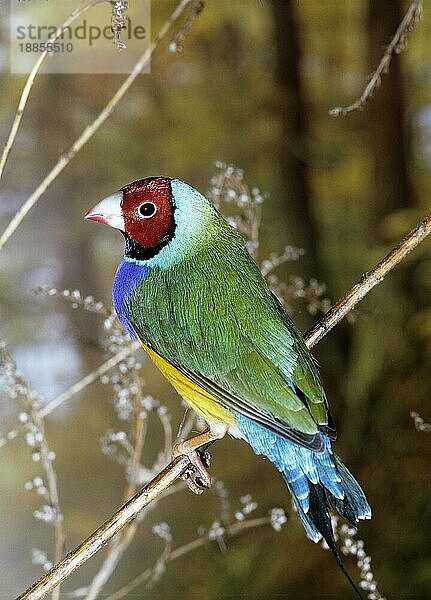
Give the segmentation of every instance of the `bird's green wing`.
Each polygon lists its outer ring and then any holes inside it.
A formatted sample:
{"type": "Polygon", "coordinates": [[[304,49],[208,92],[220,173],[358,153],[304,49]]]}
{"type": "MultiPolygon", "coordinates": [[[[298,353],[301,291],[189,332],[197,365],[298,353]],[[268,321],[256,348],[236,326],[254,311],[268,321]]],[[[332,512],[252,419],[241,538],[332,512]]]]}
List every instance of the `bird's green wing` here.
{"type": "Polygon", "coordinates": [[[180,262],[170,269],[153,269],[137,287],[128,305],[131,322],[141,340],[192,380],[208,391],[228,409],[239,412],[268,428],[304,445],[315,448],[320,442],[317,433],[328,426],[326,400],[315,365],[299,332],[269,289],[258,269],[241,244],[236,244],[229,240],[229,252],[220,252],[212,246],[193,258],[193,263],[180,262]]]}

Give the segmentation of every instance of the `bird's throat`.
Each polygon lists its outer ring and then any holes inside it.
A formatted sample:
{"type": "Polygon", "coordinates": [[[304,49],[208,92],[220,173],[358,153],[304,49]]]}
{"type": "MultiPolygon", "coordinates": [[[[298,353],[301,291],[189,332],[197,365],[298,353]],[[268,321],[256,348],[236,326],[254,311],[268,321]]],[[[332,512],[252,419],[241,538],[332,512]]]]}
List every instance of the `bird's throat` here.
{"type": "Polygon", "coordinates": [[[131,238],[128,234],[123,232],[123,235],[125,239],[125,249],[124,254],[127,258],[139,261],[143,261],[148,260],[152,258],[158,254],[162,248],[166,246],[172,238],[172,236],[168,235],[161,239],[157,245],[153,247],[145,247],[141,245],[131,238]]]}

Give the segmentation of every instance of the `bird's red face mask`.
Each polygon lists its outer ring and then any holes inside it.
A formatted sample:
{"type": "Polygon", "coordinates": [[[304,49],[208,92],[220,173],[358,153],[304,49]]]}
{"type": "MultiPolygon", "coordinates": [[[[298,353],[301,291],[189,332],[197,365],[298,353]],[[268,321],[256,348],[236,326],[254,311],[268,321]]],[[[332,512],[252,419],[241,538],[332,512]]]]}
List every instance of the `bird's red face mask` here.
{"type": "Polygon", "coordinates": [[[100,202],[86,214],[85,218],[105,224],[122,231],[126,239],[126,246],[134,247],[139,257],[154,255],[172,239],[175,227],[174,214],[175,207],[169,178],[154,177],[135,181],[125,186],[100,202]]]}

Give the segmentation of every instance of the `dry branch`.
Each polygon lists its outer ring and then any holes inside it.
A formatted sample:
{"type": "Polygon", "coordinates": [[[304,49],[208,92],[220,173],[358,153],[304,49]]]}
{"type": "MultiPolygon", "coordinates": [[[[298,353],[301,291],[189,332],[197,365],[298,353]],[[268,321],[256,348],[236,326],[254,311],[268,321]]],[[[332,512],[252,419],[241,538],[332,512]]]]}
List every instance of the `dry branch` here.
{"type": "Polygon", "coordinates": [[[0,250],[13,234],[28,213],[38,201],[50,185],[59,175],[74,157],[91,138],[112,113],[114,109],[151,58],[152,54],[171,27],[183,13],[192,0],[181,0],[170,16],[163,24],[148,49],[141,56],[130,73],[114,95],[92,123],[88,125],[79,137],[66,152],[62,154],[56,164],[47,175],[12,218],[0,237],[0,250]]]}
{"type": "MultiPolygon", "coordinates": [[[[28,419],[27,426],[31,423],[32,429],[28,430],[31,437],[35,442],[37,436],[39,458],[45,472],[47,484],[46,497],[49,504],[45,505],[49,512],[44,512],[45,506],[38,511],[45,521],[49,522],[54,526],[55,544],[54,561],[58,562],[64,553],[65,539],[63,524],[63,518],[60,507],[57,479],[51,456],[51,452],[46,438],[44,421],[40,414],[40,406],[36,396],[31,389],[28,382],[17,369],[5,343],[0,340],[0,362],[2,369],[2,374],[8,382],[9,396],[18,398],[23,403],[28,419]]],[[[52,595],[53,600],[59,600],[60,592],[59,585],[52,595]]]]}
{"type": "Polygon", "coordinates": [[[405,237],[401,242],[382,259],[375,268],[364,274],[359,282],[323,316],[321,320],[308,331],[304,335],[308,348],[312,347],[322,339],[326,333],[330,330],[354,308],[356,304],[364,298],[372,288],[381,283],[386,275],[409,253],[429,235],[431,231],[431,213],[411,231],[405,237]]]}
{"type": "Polygon", "coordinates": [[[19,600],[36,600],[44,597],[81,565],[102,548],[118,533],[137,516],[142,509],[161,495],[164,490],[175,482],[190,466],[188,457],[182,456],[175,459],[159,474],[76,549],[68,554],[64,559],[19,597],[19,600]]]}
{"type": "MultiPolygon", "coordinates": [[[[149,567],[123,587],[113,594],[106,597],[105,600],[120,600],[127,597],[137,586],[149,581],[153,575],[154,567],[149,567]]],[[[270,517],[259,517],[254,519],[235,523],[227,527],[224,535],[228,539],[236,536],[244,531],[270,524],[270,517]]],[[[209,541],[204,537],[200,537],[177,548],[173,549],[167,558],[167,562],[171,562],[191,552],[203,547],[209,541]]]]}
{"type": "MultiPolygon", "coordinates": [[[[77,382],[70,386],[69,388],[40,408],[39,414],[42,419],[49,415],[53,411],[66,401],[99,379],[99,378],[140,348],[140,344],[136,341],[132,341],[114,355],[100,365],[77,382]]],[[[16,438],[22,430],[23,426],[9,431],[4,437],[0,439],[0,449],[10,441],[16,438]]]]}
{"type": "MultiPolygon", "coordinates": [[[[38,600],[44,597],[81,565],[103,547],[146,506],[159,496],[191,467],[188,457],[182,456],[176,458],[146,486],[121,508],[103,525],[78,547],[67,555],[64,559],[20,596],[17,600],[38,600]]],[[[327,334],[372,288],[381,283],[385,275],[391,271],[407,254],[424,240],[431,232],[431,215],[429,215],[414,228],[374,269],[363,276],[360,282],[327,312],[324,316],[305,336],[307,345],[310,349],[327,334]]]]}
{"type": "MultiPolygon", "coordinates": [[[[29,74],[23,89],[14,118],[9,135],[4,147],[0,160],[0,179],[1,179],[8,157],[14,143],[30,93],[36,77],[44,60],[48,54],[48,50],[44,50],[31,70],[29,74]]],[[[55,42],[65,29],[75,21],[81,15],[98,4],[105,2],[107,0],[95,0],[86,5],[76,8],[71,14],[58,28],[55,34],[49,41],[55,42]]]]}
{"type": "Polygon", "coordinates": [[[329,110],[329,115],[334,117],[341,116],[345,116],[350,113],[362,109],[371,97],[376,89],[380,86],[382,75],[388,72],[394,53],[399,53],[405,48],[407,36],[412,32],[422,15],[422,0],[414,0],[409,7],[402,21],[385,51],[381,60],[377,68],[371,75],[368,83],[359,99],[351,105],[343,107],[336,107],[329,110]]]}
{"type": "MultiPolygon", "coordinates": [[[[104,586],[112,575],[121,559],[133,540],[138,528],[138,520],[135,520],[117,536],[112,540],[109,546],[103,562],[101,566],[86,589],[85,600],[95,600],[100,594],[104,586]]],[[[134,430],[135,428],[133,450],[130,463],[130,470],[128,473],[128,483],[123,493],[122,503],[126,502],[132,495],[136,493],[138,487],[137,483],[143,446],[147,429],[144,414],[140,409],[140,405],[138,399],[143,396],[142,382],[135,371],[134,378],[137,389],[135,396],[136,408],[134,430]]],[[[172,446],[172,440],[170,435],[165,433],[166,461],[170,456],[170,449],[172,446]],[[166,447],[169,443],[169,449],[166,447]]],[[[167,418],[167,415],[159,415],[160,419],[167,418]]],[[[169,490],[174,492],[174,485],[169,490]]],[[[152,503],[154,509],[157,503],[152,503]]]]}

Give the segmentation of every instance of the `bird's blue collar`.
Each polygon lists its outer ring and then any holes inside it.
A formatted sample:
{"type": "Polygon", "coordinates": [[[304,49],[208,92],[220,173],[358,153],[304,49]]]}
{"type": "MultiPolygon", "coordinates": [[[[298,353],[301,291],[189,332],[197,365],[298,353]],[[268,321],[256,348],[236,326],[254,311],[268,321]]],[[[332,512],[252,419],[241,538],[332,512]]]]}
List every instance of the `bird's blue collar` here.
{"type": "Polygon", "coordinates": [[[129,300],[139,282],[146,277],[151,269],[145,264],[141,262],[124,258],[121,262],[117,270],[114,281],[112,292],[114,307],[119,320],[123,326],[132,337],[136,337],[134,329],[130,321],[130,317],[128,307],[129,300]]]}

